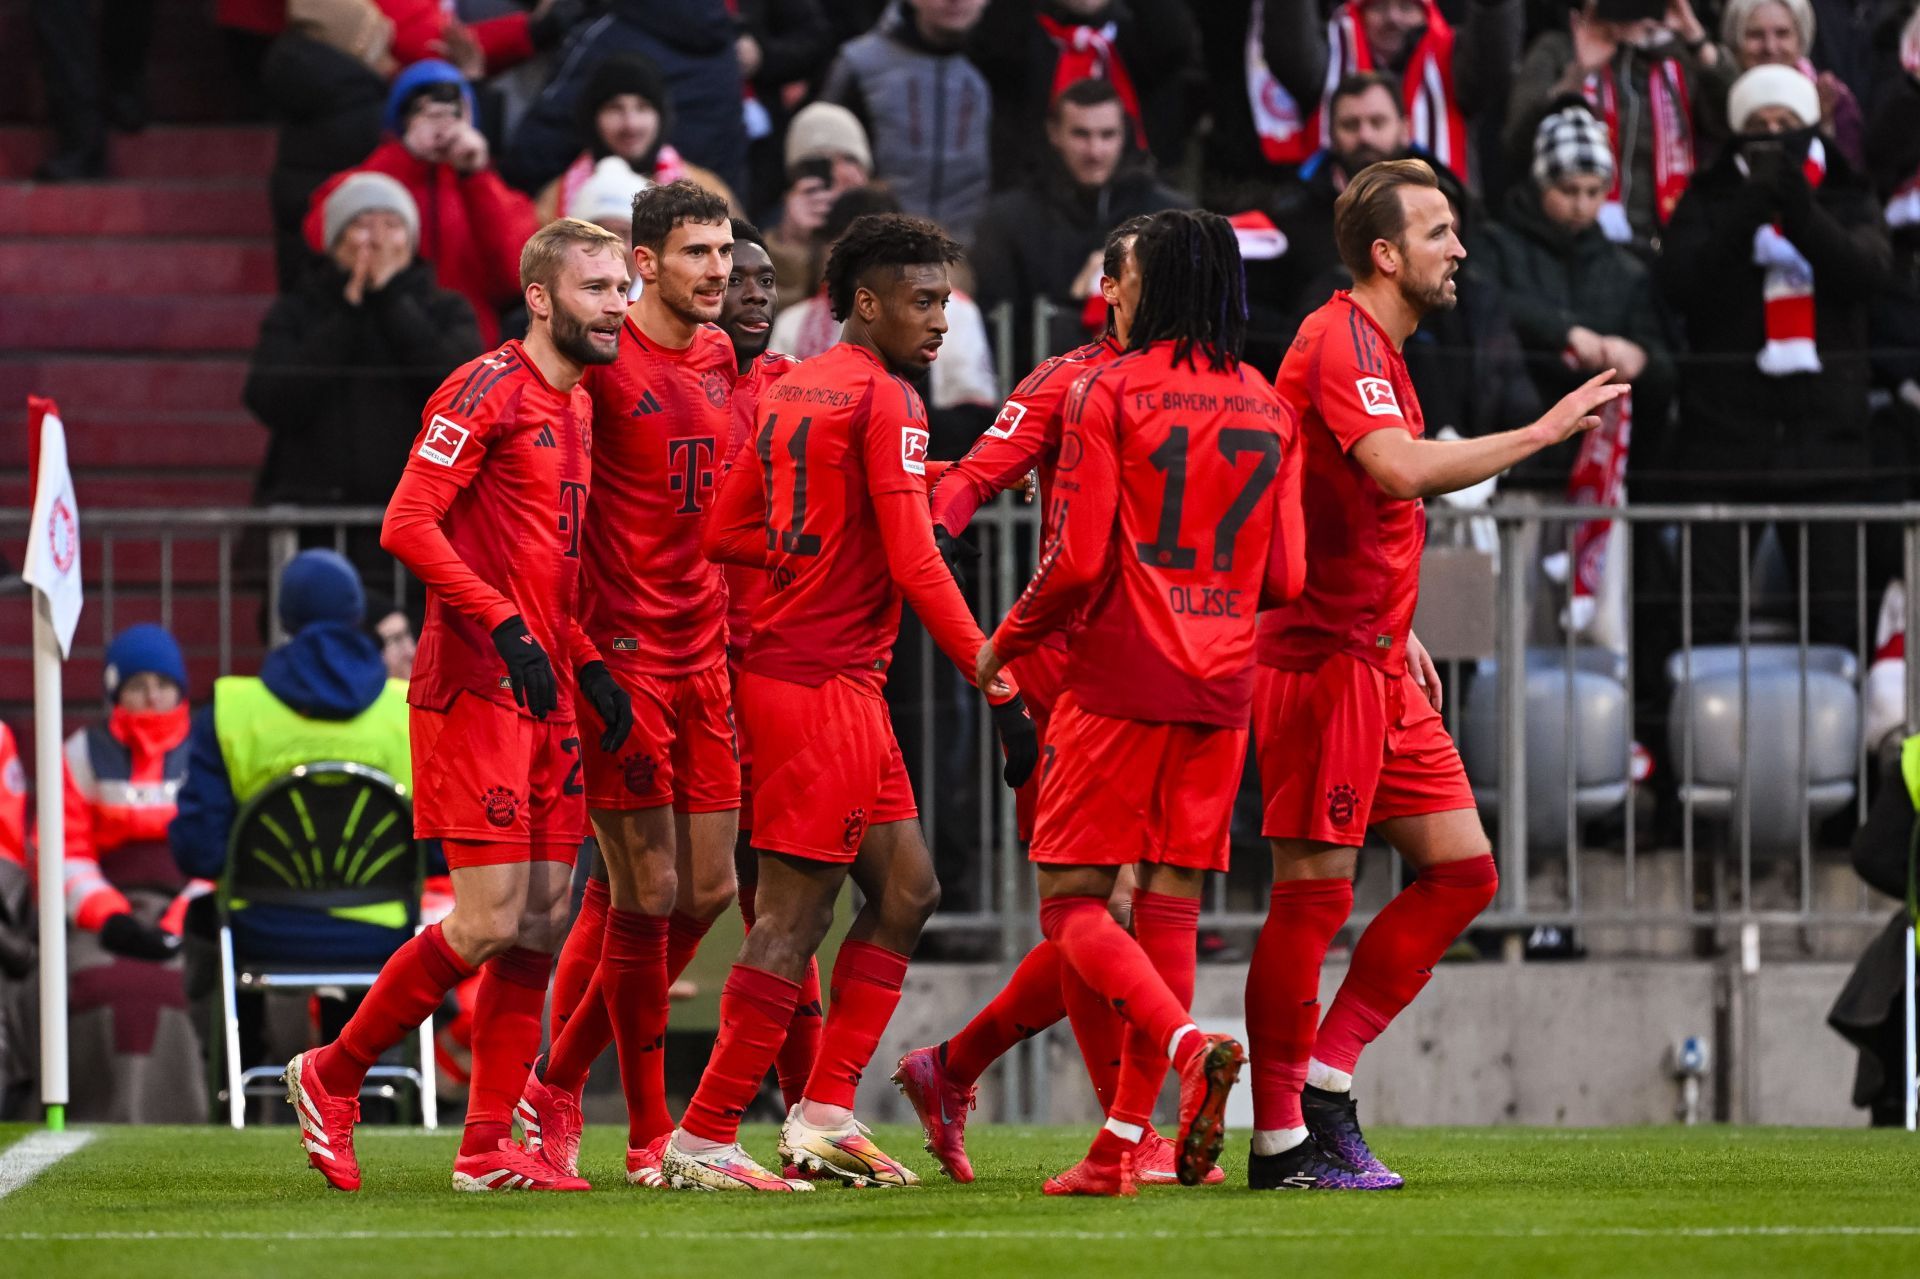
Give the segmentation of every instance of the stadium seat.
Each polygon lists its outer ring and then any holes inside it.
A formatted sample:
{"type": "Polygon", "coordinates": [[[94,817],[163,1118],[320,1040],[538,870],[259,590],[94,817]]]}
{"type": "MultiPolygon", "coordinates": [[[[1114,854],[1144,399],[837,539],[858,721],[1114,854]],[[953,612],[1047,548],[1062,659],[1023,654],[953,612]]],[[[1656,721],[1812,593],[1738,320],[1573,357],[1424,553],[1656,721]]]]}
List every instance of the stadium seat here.
{"type": "MultiPolygon", "coordinates": [[[[1569,815],[1568,755],[1573,753],[1572,815],[1581,823],[1621,808],[1628,793],[1630,717],[1619,656],[1597,646],[1572,649],[1570,682],[1567,650],[1542,646],[1527,651],[1526,738],[1526,825],[1529,845],[1564,847],[1569,815]]],[[[1495,662],[1482,662],[1464,707],[1460,746],[1479,808],[1490,815],[1499,813],[1501,749],[1498,670],[1495,662]]]]}
{"type": "Polygon", "coordinates": [[[1804,697],[1806,734],[1802,735],[1802,683],[1795,645],[1757,645],[1749,649],[1745,691],[1752,715],[1745,734],[1749,791],[1742,795],[1742,678],[1738,646],[1696,647],[1692,657],[1692,678],[1687,680],[1679,653],[1667,665],[1674,687],[1670,706],[1669,739],[1683,801],[1691,800],[1696,814],[1727,823],[1737,844],[1745,816],[1750,809],[1754,850],[1774,854],[1798,850],[1803,817],[1811,827],[1837,812],[1856,796],[1859,698],[1852,680],[1858,667],[1852,653],[1829,645],[1808,649],[1804,697]],[[1800,783],[1800,758],[1803,741],[1806,763],[1804,790],[1800,783]],[[1687,761],[1689,731],[1693,734],[1691,769],[1687,761]]]}
{"type": "MultiPolygon", "coordinates": [[[[236,952],[231,921],[234,910],[265,905],[326,913],[352,911],[358,919],[417,931],[426,861],[424,846],[412,837],[412,810],[404,788],[385,773],[355,762],[321,762],[296,767],[249,800],[234,822],[225,877],[217,889],[221,978],[214,1079],[224,1078],[229,1123],[243,1129],[248,1095],[275,1096],[285,1063],[242,1067],[237,1002],[239,991],[266,992],[368,989],[378,975],[378,964],[340,971],[338,967],[258,963],[236,952]]],[[[387,1096],[394,1082],[410,1085],[419,1097],[423,1125],[437,1127],[432,1017],[419,1028],[417,1065],[375,1065],[369,1072],[369,1086],[387,1096]]]]}

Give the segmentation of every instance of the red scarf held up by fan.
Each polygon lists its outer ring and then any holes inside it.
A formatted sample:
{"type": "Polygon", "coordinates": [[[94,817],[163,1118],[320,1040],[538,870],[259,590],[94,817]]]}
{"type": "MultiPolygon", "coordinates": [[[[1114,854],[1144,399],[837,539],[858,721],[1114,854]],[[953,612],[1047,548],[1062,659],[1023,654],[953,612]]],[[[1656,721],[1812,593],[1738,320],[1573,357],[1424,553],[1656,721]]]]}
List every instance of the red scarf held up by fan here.
{"type": "Polygon", "coordinates": [[[1049,99],[1055,98],[1070,85],[1084,79],[1105,79],[1111,83],[1129,122],[1135,147],[1145,150],[1147,143],[1141,111],[1131,78],[1115,47],[1117,28],[1111,21],[1098,26],[1055,19],[1044,14],[1036,14],[1036,20],[1058,51],[1049,99]]]}

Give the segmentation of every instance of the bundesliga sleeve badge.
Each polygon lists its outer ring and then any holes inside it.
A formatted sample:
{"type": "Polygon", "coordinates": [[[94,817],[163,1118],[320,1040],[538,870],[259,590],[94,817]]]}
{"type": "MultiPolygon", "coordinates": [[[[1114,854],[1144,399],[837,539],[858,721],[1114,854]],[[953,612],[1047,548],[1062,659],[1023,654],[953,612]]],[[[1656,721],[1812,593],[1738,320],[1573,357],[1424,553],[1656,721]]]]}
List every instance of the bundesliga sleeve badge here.
{"type": "Polygon", "coordinates": [[[901,443],[901,457],[903,470],[910,474],[922,476],[926,475],[926,463],[928,455],[930,437],[927,430],[913,426],[902,428],[901,443]]]}
{"type": "Polygon", "coordinates": [[[471,434],[469,429],[442,415],[435,415],[428,427],[424,438],[417,451],[419,457],[449,468],[454,465],[471,434]]]}
{"type": "Polygon", "coordinates": [[[1356,380],[1356,387],[1363,407],[1369,415],[1403,416],[1391,383],[1386,379],[1375,377],[1363,377],[1356,380]]]}

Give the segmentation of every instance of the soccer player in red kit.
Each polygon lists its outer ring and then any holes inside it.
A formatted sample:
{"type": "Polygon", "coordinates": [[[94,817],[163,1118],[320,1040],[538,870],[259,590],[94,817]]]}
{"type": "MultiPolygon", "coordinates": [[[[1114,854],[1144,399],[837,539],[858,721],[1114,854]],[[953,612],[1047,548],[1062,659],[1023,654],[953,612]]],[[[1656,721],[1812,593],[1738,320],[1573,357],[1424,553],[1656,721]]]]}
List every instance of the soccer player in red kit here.
{"type": "Polygon", "coordinates": [[[1031,859],[1039,865],[1042,930],[1068,966],[1127,1020],[1128,1032],[1108,1117],[1084,1161],[1045,1183],[1048,1194],[1132,1195],[1139,1147],[1170,1062],[1182,1078],[1177,1180],[1196,1185],[1218,1161],[1226,1095],[1245,1058],[1231,1037],[1202,1034],[1190,1020],[1200,895],[1207,871],[1226,870],[1231,807],[1241,770],[1252,698],[1256,609],[1292,598],[1305,576],[1297,431],[1292,414],[1258,372],[1240,363],[1246,315],[1242,265],[1233,229],[1216,214],[1175,211],[1155,215],[1134,241],[1143,285],[1126,356],[1080,376],[1067,400],[1053,506],[1056,535],[1027,589],[978,657],[977,678],[986,681],[1072,619],[1066,681],[1050,716],[1031,859]],[[1131,937],[1106,909],[1118,866],[1139,867],[1131,937]]]}
{"type": "MultiPolygon", "coordinates": [[[[944,653],[963,665],[984,640],[934,546],[924,485],[928,432],[924,405],[902,374],[933,362],[946,329],[944,312],[959,248],[932,223],[895,214],[857,219],[833,249],[824,273],[833,314],[843,321],[842,342],[789,372],[762,395],[755,435],[723,483],[704,544],[715,560],[763,566],[766,583],[740,676],[739,703],[754,753],[758,913],[722,993],[720,1034],[698,1088],[666,1152],[665,1171],[677,1187],[781,1192],[811,1186],[768,1173],[738,1145],[738,1126],[787,1032],[807,966],[832,920],[834,902],[849,874],[866,897],[834,964],[830,1007],[815,1068],[781,1130],[778,1153],[787,1163],[861,1184],[912,1185],[918,1177],[873,1144],[852,1116],[855,1088],[899,1000],[908,958],[940,892],[882,692],[904,595],[944,653]]],[[[1037,740],[1011,680],[983,682],[1007,757],[1006,780],[1017,787],[1037,762],[1037,740]]]]}
{"type": "Polygon", "coordinates": [[[1495,895],[1497,872],[1459,756],[1441,721],[1439,675],[1411,632],[1425,530],[1423,498],[1473,485],[1593,425],[1602,406],[1628,391],[1607,371],[1581,386],[1528,427],[1471,440],[1429,441],[1401,349],[1426,314],[1455,305],[1454,275],[1464,257],[1449,203],[1423,160],[1377,162],[1357,175],[1334,206],[1339,254],[1357,283],[1306,318],[1284,360],[1276,386],[1300,419],[1306,454],[1306,518],[1312,552],[1305,590],[1293,604],[1262,618],[1254,723],[1275,876],[1269,912],[1251,963],[1246,994],[1256,1125],[1248,1177],[1253,1188],[1389,1189],[1402,1182],[1373,1155],[1361,1134],[1350,1089],[1358,1054],[1423,987],[1444,951],[1495,895]],[[1317,1030],[1319,975],[1327,946],[1350,913],[1357,849],[1373,825],[1416,871],[1416,879],[1378,914],[1360,938],[1340,993],[1317,1030]]]}
{"type": "Polygon", "coordinates": [[[444,921],[427,927],[395,952],[335,1042],[294,1058],[285,1076],[310,1162],[338,1189],[357,1190],[361,1180],[351,1138],[367,1068],[439,1007],[446,993],[477,970],[482,974],[475,1007],[468,1116],[452,1182],[459,1190],[588,1189],[509,1139],[513,1107],[538,1046],[552,955],[565,928],[568,882],[585,828],[573,683],[604,721],[603,748],[616,749],[631,727],[631,709],[579,625],[577,591],[590,477],[590,404],[579,383],[585,369],[614,359],[628,280],[621,240],[596,226],[567,218],[544,227],[522,249],[521,278],[531,324],[528,336],[452,372],[423,410],[424,425],[386,513],[381,544],[429,587],[427,612],[409,690],[416,836],[442,841],[456,903],[444,921]]]}
{"type": "Polygon", "coordinates": [[[586,798],[610,894],[602,913],[585,903],[568,950],[601,950],[584,992],[577,977],[556,995],[555,1021],[563,1024],[543,1064],[528,1080],[521,1112],[556,1170],[575,1172],[581,1124],[578,1102],[592,1064],[611,1041],[616,1043],[628,1116],[627,1180],[635,1185],[662,1186],[659,1158],[674,1124],[665,1099],[664,1053],[669,988],[689,963],[702,936],[733,899],[733,849],[740,783],[725,646],[726,594],[720,571],[700,551],[700,537],[731,430],[735,352],[717,326],[732,262],[732,229],[725,201],[689,181],[643,189],[632,201],[633,268],[644,289],[627,313],[619,357],[582,379],[592,401],[594,492],[582,545],[586,629],[634,705],[634,732],[617,753],[584,747],[586,798]]]}
{"type": "MultiPolygon", "coordinates": [[[[1005,987],[960,1031],[940,1045],[914,1049],[902,1057],[893,1079],[920,1117],[929,1150],[952,1180],[969,1183],[974,1177],[964,1144],[964,1128],[975,1099],[975,1082],[993,1062],[1020,1041],[1062,1020],[1070,997],[1081,1005],[1072,1021],[1102,1110],[1110,1103],[1126,1024],[1063,964],[1053,943],[1042,939],[1016,968],[1005,987]]],[[[948,470],[931,494],[935,538],[957,579],[974,552],[958,538],[982,504],[1037,471],[1043,511],[1053,512],[1062,432],[1061,407],[1080,373],[1116,360],[1125,351],[1140,292],[1140,271],[1131,246],[1148,217],[1131,218],[1108,234],[1100,286],[1108,306],[1108,330],[1099,340],[1042,362],[1016,387],[996,419],[963,459],[948,470]]],[[[1048,715],[1066,670],[1068,628],[1061,628],[1012,666],[1044,744],[1048,715]]],[[[1135,1171],[1143,1179],[1174,1180],[1172,1144],[1152,1133],[1153,1150],[1135,1171]]],[[[1110,907],[1123,925],[1130,915],[1133,867],[1122,867],[1110,907]]],[[[1030,839],[1037,778],[1021,788],[1017,798],[1019,834],[1030,839]]]]}
{"type": "MultiPolygon", "coordinates": [[[[771,314],[778,302],[776,271],[760,231],[751,222],[733,219],[734,260],[719,324],[733,342],[738,371],[733,392],[733,431],[725,455],[731,465],[754,432],[760,400],[769,388],[800,364],[793,357],[767,349],[771,314]]],[[[809,959],[788,1031],[773,1065],[787,1108],[799,1102],[817,1055],[824,1012],[817,960],[809,959]]],[[[741,716],[735,715],[735,731],[740,753],[741,805],[734,860],[742,918],[750,929],[756,917],[758,863],[752,849],[751,746],[741,716]]],[[[728,592],[728,659],[736,690],[751,631],[751,618],[765,592],[765,571],[734,564],[723,565],[728,592]]]]}

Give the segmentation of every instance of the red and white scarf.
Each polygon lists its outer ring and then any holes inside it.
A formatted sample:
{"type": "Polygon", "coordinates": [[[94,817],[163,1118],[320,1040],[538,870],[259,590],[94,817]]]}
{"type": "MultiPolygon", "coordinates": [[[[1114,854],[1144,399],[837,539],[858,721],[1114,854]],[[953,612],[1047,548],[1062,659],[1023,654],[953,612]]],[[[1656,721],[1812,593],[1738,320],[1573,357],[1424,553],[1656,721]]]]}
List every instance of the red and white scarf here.
{"type": "MultiPolygon", "coordinates": [[[[1776,224],[1763,224],[1754,231],[1753,262],[1763,270],[1764,343],[1756,358],[1756,366],[1767,376],[1779,377],[1823,371],[1816,344],[1815,285],[1811,264],[1776,224]]],[[[1813,137],[1802,169],[1809,184],[1817,190],[1825,177],[1826,163],[1821,138],[1813,137]]],[[[1736,164],[1746,173],[1745,157],[1736,157],[1736,164]]]]}
{"type": "MultiPolygon", "coordinates": [[[[562,174],[557,209],[560,216],[567,216],[580,190],[593,175],[599,158],[590,150],[582,153],[562,174]]],[[[652,174],[641,174],[657,185],[666,185],[688,176],[684,160],[672,146],[663,144],[658,149],[652,174]]]]}
{"type": "Polygon", "coordinates": [[[1071,84],[1084,79],[1105,79],[1111,83],[1129,121],[1136,147],[1145,151],[1147,142],[1141,110],[1131,78],[1114,45],[1117,34],[1116,24],[1110,22],[1097,26],[1058,20],[1043,14],[1035,14],[1039,25],[1058,50],[1050,94],[1050,100],[1071,84]]]}
{"type": "MultiPolygon", "coordinates": [[[[1677,58],[1664,58],[1655,63],[1649,75],[1647,98],[1652,126],[1652,155],[1654,182],[1654,206],[1659,225],[1665,226],[1690,181],[1696,166],[1691,115],[1683,66],[1677,58]]],[[[1600,225],[1612,241],[1627,242],[1633,238],[1624,209],[1623,190],[1629,179],[1620,128],[1618,87],[1612,65],[1585,78],[1583,94],[1605,120],[1615,160],[1613,186],[1600,217],[1600,225]]]]}
{"type": "MultiPolygon", "coordinates": [[[[1330,114],[1326,108],[1338,83],[1350,73],[1377,69],[1361,27],[1355,3],[1341,3],[1328,19],[1327,36],[1329,54],[1322,97],[1309,116],[1272,75],[1262,53],[1262,5],[1252,5],[1246,50],[1246,74],[1253,121],[1266,159],[1273,164],[1299,164],[1330,143],[1330,114]]],[[[1413,144],[1455,174],[1464,176],[1468,173],[1467,123],[1456,106],[1453,75],[1454,32],[1432,0],[1427,0],[1427,25],[1408,60],[1401,85],[1413,144]]]]}
{"type": "MultiPolygon", "coordinates": [[[[1615,510],[1624,504],[1624,478],[1630,443],[1632,417],[1631,394],[1609,403],[1601,410],[1601,424],[1584,435],[1569,477],[1568,502],[1573,505],[1615,510]]],[[[1566,625],[1576,632],[1584,631],[1595,617],[1615,520],[1603,517],[1586,520],[1574,530],[1566,625]]]]}

